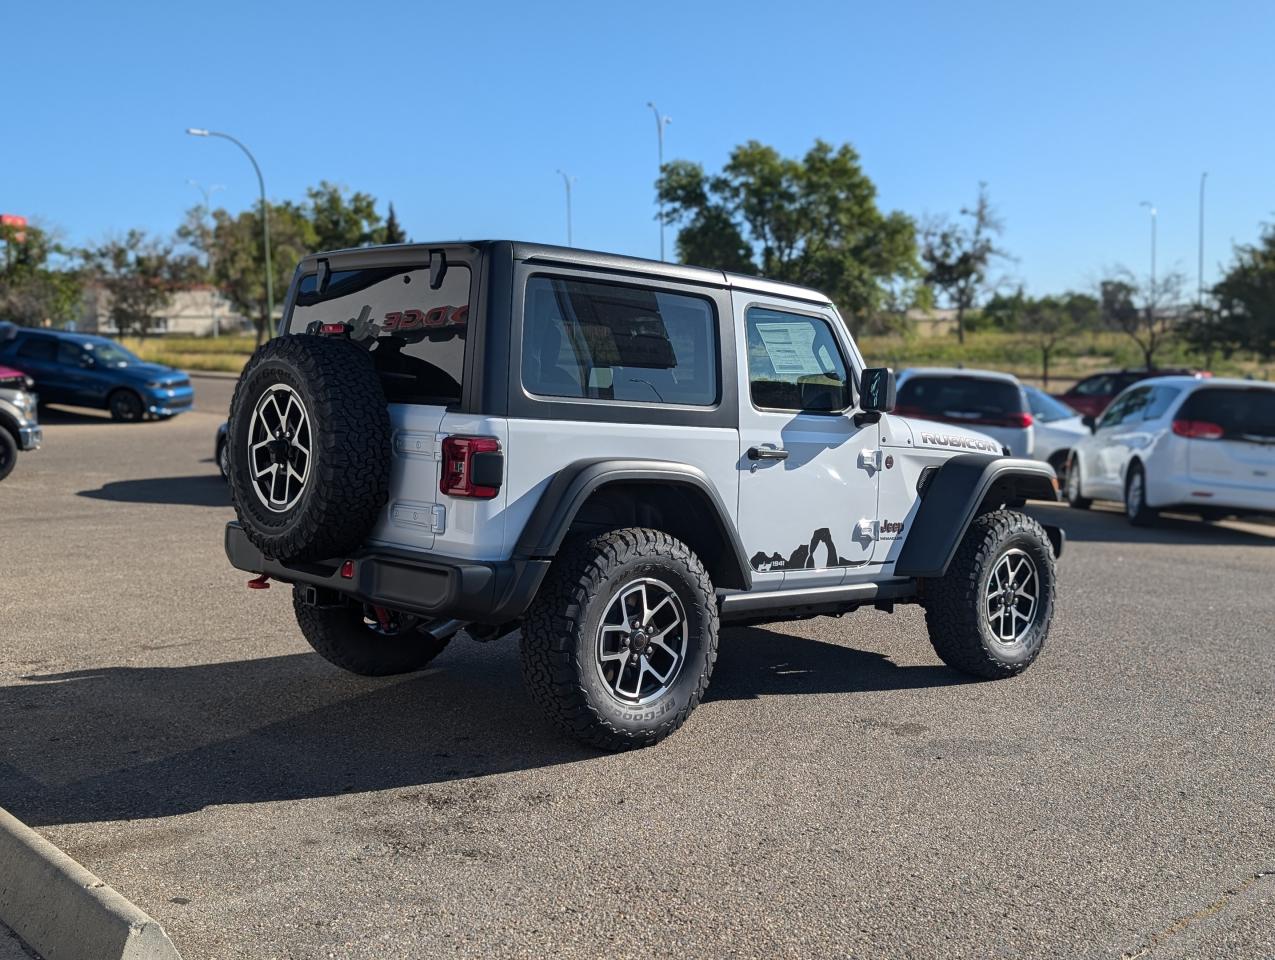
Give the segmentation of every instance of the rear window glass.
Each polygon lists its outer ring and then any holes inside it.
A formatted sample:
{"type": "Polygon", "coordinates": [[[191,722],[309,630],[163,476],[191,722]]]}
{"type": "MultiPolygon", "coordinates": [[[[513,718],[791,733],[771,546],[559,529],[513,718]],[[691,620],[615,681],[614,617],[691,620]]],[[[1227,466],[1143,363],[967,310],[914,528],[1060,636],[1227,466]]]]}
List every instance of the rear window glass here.
{"type": "Polygon", "coordinates": [[[381,327],[372,355],[389,402],[451,405],[460,401],[468,326],[471,273],[466,265],[449,263],[439,289],[431,289],[428,267],[379,268],[331,272],[324,290],[316,291],[317,275],[302,277],[287,332],[304,333],[310,323],[357,322],[362,316],[381,327]]]}
{"type": "Polygon", "coordinates": [[[522,381],[528,391],[542,396],[706,406],[716,403],[718,393],[716,320],[713,305],[705,299],[654,289],[536,275],[527,283],[522,356],[522,381]]]}
{"type": "Polygon", "coordinates": [[[1016,384],[998,380],[957,376],[923,376],[909,377],[898,389],[896,407],[915,411],[913,415],[925,414],[948,419],[975,419],[1009,413],[1025,412],[1021,389],[1016,384]]]}
{"type": "Polygon", "coordinates": [[[1199,389],[1185,401],[1176,415],[1177,419],[1209,422],[1220,426],[1226,439],[1275,442],[1275,390],[1259,388],[1225,387],[1199,389]]]}
{"type": "Polygon", "coordinates": [[[1051,422],[1078,416],[1077,411],[1061,401],[1039,390],[1033,389],[1025,389],[1031,413],[1034,417],[1042,422],[1051,422]]]}

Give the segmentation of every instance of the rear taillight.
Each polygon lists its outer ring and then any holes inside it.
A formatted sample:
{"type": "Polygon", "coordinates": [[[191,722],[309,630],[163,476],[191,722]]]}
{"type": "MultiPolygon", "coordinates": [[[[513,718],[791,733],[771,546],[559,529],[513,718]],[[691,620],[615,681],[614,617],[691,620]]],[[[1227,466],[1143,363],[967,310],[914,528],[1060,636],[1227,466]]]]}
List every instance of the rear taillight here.
{"type": "Polygon", "coordinates": [[[1031,412],[1021,412],[1007,415],[1006,422],[1007,426],[1025,429],[1031,427],[1034,421],[1031,412]]]}
{"type": "Polygon", "coordinates": [[[440,480],[440,489],[443,494],[455,497],[489,499],[498,495],[503,478],[503,458],[499,441],[493,437],[449,436],[442,441],[442,472],[440,480]]]}
{"type": "Polygon", "coordinates": [[[1212,440],[1221,439],[1224,435],[1224,429],[1219,425],[1208,421],[1188,420],[1175,420],[1172,424],[1172,430],[1174,434],[1185,438],[1212,440]]]}

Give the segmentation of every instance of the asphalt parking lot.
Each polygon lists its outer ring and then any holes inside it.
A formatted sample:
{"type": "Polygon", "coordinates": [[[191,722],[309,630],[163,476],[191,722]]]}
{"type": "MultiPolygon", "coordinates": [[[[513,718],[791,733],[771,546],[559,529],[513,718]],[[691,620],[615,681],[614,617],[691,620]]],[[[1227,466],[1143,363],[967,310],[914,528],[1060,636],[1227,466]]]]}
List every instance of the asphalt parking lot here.
{"type": "Polygon", "coordinates": [[[652,750],[602,755],[560,738],[540,718],[522,688],[512,641],[483,646],[460,638],[425,673],[378,681],[344,675],[311,653],[294,626],[286,589],[249,592],[222,556],[221,528],[234,513],[211,458],[213,434],[229,400],[231,382],[197,379],[197,411],[165,423],[118,425],[90,412],[48,412],[44,450],[23,457],[0,489],[0,537],[6,557],[0,608],[0,802],[163,923],[185,958],[648,957],[1275,957],[1275,527],[1171,520],[1149,531],[1131,529],[1118,513],[1042,507],[1071,538],[1060,569],[1060,607],[1048,648],[1030,672],[1010,682],[972,683],[943,667],[929,647],[917,609],[726,631],[709,697],[679,734],[652,750]]]}

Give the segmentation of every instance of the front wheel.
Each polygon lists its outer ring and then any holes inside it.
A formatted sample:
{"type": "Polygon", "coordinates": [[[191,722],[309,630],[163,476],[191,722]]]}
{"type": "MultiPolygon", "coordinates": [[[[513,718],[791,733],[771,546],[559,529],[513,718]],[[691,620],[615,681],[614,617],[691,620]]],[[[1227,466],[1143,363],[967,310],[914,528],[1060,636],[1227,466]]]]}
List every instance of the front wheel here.
{"type": "Polygon", "coordinates": [[[712,582],[696,555],[683,543],[663,532],[644,528],[626,528],[575,541],[558,556],[528,613],[522,629],[521,654],[524,678],[533,697],[560,729],[591,745],[616,750],[652,745],[677,730],[701,700],[715,664],[718,638],[718,614],[712,582]]]}
{"type": "Polygon", "coordinates": [[[295,616],[302,633],[315,651],[335,666],[360,676],[388,676],[413,672],[425,668],[447,645],[452,637],[437,637],[423,629],[419,620],[411,615],[349,603],[326,606],[313,606],[304,601],[301,587],[294,587],[293,598],[295,616]]]}
{"type": "Polygon", "coordinates": [[[925,583],[924,608],[930,640],[943,662],[955,669],[979,678],[994,679],[1016,675],[1026,669],[1038,656],[1047,637],[1055,605],[1056,565],[1051,543],[1038,522],[1024,514],[1003,509],[978,516],[970,525],[944,577],[925,583]]]}
{"type": "Polygon", "coordinates": [[[18,452],[17,444],[13,437],[4,427],[0,426],[0,481],[8,476],[15,466],[18,452]]]}
{"type": "Polygon", "coordinates": [[[122,422],[136,422],[142,420],[144,413],[144,408],[141,398],[131,390],[125,389],[120,389],[111,394],[108,401],[108,409],[113,419],[122,422]]]}
{"type": "Polygon", "coordinates": [[[1073,453],[1067,463],[1064,489],[1069,506],[1073,508],[1085,510],[1089,509],[1092,504],[1092,500],[1083,496],[1081,486],[1081,474],[1079,461],[1073,453]]]}

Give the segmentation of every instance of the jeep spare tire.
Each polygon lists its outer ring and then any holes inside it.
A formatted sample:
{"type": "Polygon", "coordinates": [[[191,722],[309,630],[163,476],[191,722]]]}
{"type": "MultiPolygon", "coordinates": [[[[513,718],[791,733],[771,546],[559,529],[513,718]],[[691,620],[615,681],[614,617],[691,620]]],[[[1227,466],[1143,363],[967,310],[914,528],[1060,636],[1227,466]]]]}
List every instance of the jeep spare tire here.
{"type": "Polygon", "coordinates": [[[245,535],[267,556],[287,562],[326,559],[353,552],[367,536],[388,498],[392,431],[385,394],[368,352],[346,339],[312,335],[288,335],[268,341],[255,351],[238,381],[231,404],[228,437],[232,499],[245,535]]]}

